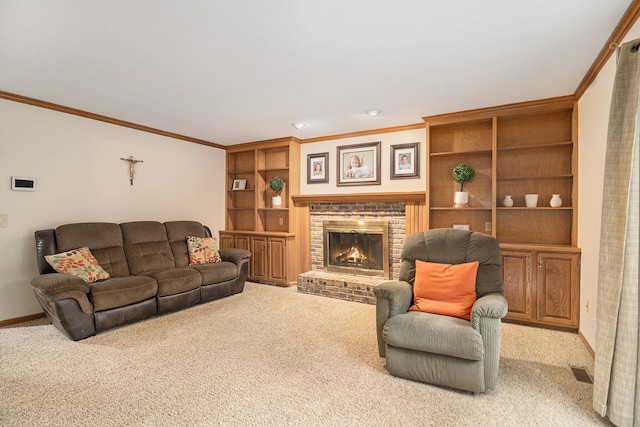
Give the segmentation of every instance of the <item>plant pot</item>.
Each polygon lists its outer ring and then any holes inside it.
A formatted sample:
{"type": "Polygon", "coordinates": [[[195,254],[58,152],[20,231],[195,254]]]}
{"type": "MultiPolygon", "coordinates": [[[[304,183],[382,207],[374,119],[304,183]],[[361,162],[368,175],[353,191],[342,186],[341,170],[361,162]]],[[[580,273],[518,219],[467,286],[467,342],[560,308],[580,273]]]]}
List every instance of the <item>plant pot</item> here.
{"type": "Polygon", "coordinates": [[[282,205],[282,200],[281,196],[277,195],[272,197],[272,206],[274,207],[278,207],[282,205]]]}
{"type": "Polygon", "coordinates": [[[456,191],[454,197],[454,208],[464,208],[468,207],[468,192],[456,191]]]}

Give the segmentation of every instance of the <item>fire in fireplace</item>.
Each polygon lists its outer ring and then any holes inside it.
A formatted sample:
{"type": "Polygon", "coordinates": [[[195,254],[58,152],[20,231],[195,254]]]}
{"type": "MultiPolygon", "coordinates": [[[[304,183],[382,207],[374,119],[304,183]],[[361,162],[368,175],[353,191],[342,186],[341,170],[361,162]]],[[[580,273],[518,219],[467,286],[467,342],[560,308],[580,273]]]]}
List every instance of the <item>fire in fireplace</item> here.
{"type": "Polygon", "coordinates": [[[388,221],[374,221],[360,220],[356,221],[324,220],[323,225],[324,271],[363,275],[389,278],[388,227],[388,221]]]}

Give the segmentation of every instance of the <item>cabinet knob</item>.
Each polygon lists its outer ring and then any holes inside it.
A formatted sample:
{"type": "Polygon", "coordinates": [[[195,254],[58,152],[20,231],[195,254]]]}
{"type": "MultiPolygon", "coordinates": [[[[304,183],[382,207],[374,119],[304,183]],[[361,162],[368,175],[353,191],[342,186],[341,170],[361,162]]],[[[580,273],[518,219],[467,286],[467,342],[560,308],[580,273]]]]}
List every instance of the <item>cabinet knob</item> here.
{"type": "Polygon", "coordinates": [[[541,256],[539,256],[538,259],[538,265],[539,269],[542,269],[543,267],[543,261],[541,256]]]}

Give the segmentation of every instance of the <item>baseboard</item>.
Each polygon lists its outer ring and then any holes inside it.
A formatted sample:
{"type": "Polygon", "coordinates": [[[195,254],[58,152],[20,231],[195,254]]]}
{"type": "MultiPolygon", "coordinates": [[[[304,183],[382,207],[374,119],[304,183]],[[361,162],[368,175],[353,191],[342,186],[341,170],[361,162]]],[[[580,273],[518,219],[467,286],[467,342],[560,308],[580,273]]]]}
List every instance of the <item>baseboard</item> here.
{"type": "Polygon", "coordinates": [[[45,317],[45,313],[43,312],[44,313],[39,313],[21,317],[10,319],[0,321],[0,327],[3,327],[12,325],[29,321],[40,319],[45,317]]]}
{"type": "Polygon", "coordinates": [[[595,358],[595,352],[593,348],[591,347],[589,343],[584,336],[581,331],[578,331],[578,335],[583,342],[588,352],[591,354],[592,358],[596,359],[595,358]]]}

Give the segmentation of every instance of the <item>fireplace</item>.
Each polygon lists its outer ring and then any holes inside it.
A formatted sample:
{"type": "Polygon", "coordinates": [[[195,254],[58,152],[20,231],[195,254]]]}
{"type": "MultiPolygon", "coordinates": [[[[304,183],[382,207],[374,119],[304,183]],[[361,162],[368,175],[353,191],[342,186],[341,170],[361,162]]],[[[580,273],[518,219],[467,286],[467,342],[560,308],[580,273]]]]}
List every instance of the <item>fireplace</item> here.
{"type": "Polygon", "coordinates": [[[389,279],[389,244],[388,221],[358,220],[354,221],[344,220],[324,220],[323,225],[324,271],[378,277],[389,279]]]}

